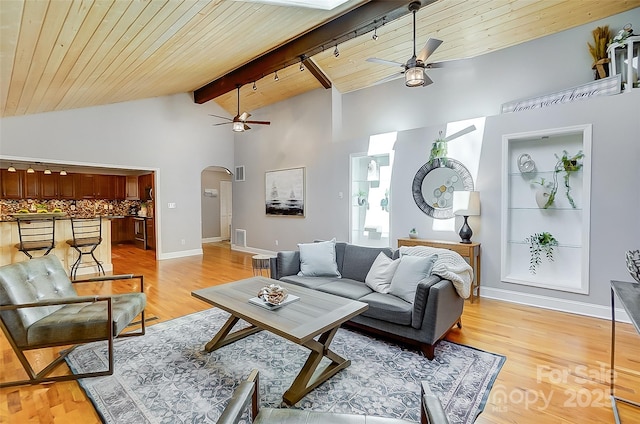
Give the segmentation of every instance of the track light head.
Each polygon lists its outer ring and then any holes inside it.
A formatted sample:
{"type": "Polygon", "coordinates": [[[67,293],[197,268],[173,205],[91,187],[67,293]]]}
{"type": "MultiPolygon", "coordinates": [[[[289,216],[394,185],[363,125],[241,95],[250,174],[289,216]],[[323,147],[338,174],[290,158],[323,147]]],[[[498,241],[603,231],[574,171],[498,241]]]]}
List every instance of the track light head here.
{"type": "Polygon", "coordinates": [[[340,53],[339,52],[337,44],[336,44],[333,54],[336,58],[338,57],[340,53]]]}
{"type": "Polygon", "coordinates": [[[275,71],[274,79],[275,81],[279,81],[279,77],[278,76],[277,71],[275,71]]]}
{"type": "Polygon", "coordinates": [[[300,71],[304,71],[305,69],[304,65],[303,64],[301,60],[300,64],[300,68],[299,66],[300,71]]]}
{"type": "Polygon", "coordinates": [[[375,41],[377,41],[378,37],[377,32],[377,27],[375,27],[374,30],[374,34],[372,35],[372,39],[375,41]]]}
{"type": "Polygon", "coordinates": [[[255,92],[257,89],[256,83],[254,80],[253,86],[254,87],[252,87],[255,92]]]}

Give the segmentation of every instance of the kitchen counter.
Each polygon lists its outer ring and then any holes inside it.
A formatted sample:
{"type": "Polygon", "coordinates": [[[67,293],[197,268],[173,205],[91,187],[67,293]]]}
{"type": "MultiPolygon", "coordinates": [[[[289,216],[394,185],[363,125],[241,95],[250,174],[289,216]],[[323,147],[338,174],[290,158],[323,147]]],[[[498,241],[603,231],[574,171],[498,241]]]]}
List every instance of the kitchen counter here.
{"type": "MultiPolygon", "coordinates": [[[[29,260],[25,254],[17,250],[15,246],[20,241],[18,231],[18,226],[15,220],[0,222],[0,266],[22,261],[29,260]]],[[[78,253],[65,242],[73,238],[70,216],[64,216],[56,219],[55,230],[55,247],[48,255],[56,255],[61,261],[65,269],[69,272],[71,266],[77,258],[78,253]]],[[[102,222],[102,242],[94,252],[96,258],[100,261],[106,272],[113,271],[111,256],[111,219],[121,218],[125,216],[114,216],[106,217],[102,222]]],[[[97,273],[97,268],[92,260],[90,263],[87,257],[83,257],[83,264],[86,260],[86,265],[81,265],[77,273],[78,275],[85,274],[93,274],[97,273]]],[[[35,255],[40,256],[41,252],[36,252],[35,255]]]]}

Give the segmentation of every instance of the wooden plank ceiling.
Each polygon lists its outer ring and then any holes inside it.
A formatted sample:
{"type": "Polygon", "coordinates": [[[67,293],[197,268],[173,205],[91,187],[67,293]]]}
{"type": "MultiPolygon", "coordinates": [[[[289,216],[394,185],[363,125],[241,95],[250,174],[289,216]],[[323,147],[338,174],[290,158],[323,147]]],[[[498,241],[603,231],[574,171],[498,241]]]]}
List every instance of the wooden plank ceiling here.
{"type": "MultiPolygon", "coordinates": [[[[93,106],[194,91],[288,42],[368,2],[364,0],[351,0],[332,11],[225,0],[1,0],[0,6],[0,105],[2,118],[93,106]]],[[[417,14],[417,49],[421,48],[429,36],[445,41],[428,61],[443,61],[477,56],[607,17],[640,6],[639,0],[439,0],[420,8],[417,14]]],[[[378,41],[373,41],[371,31],[338,45],[340,55],[334,58],[332,44],[310,58],[338,90],[344,93],[370,86],[399,69],[365,61],[369,56],[405,63],[412,53],[412,17],[408,14],[377,28],[378,41]]],[[[250,111],[320,87],[318,80],[308,71],[300,72],[298,63],[278,70],[278,82],[271,72],[256,80],[257,91],[249,84],[241,88],[241,109],[250,111]]],[[[237,113],[237,93],[233,90],[214,99],[232,116],[237,113]]]]}

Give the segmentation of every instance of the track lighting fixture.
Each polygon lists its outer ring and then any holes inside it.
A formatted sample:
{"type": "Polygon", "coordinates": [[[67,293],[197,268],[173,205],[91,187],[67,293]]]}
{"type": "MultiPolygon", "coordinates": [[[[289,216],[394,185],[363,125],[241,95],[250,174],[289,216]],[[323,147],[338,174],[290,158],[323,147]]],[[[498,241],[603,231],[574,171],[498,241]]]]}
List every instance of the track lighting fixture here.
{"type": "Polygon", "coordinates": [[[16,172],[16,168],[15,168],[12,163],[8,168],[7,171],[10,172],[16,172]]]}
{"type": "Polygon", "coordinates": [[[339,52],[337,44],[336,44],[333,54],[336,58],[338,57],[340,53],[339,52]]]}
{"type": "Polygon", "coordinates": [[[254,87],[252,87],[255,92],[257,89],[256,83],[254,80],[253,86],[254,87]]]}
{"type": "Polygon", "coordinates": [[[279,81],[279,77],[278,76],[277,71],[275,71],[274,79],[275,81],[279,81]]]}
{"type": "Polygon", "coordinates": [[[372,38],[375,42],[378,38],[377,31],[377,27],[374,28],[374,33],[372,37],[372,38]]]}
{"type": "Polygon", "coordinates": [[[301,60],[300,64],[300,68],[299,66],[300,71],[304,71],[305,69],[304,65],[303,64],[301,60]]]}

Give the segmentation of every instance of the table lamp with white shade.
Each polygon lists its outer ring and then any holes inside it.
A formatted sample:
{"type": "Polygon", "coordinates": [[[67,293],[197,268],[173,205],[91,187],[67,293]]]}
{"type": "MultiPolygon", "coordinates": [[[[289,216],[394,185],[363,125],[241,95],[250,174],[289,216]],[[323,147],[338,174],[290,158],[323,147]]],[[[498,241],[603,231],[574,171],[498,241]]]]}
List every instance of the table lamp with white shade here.
{"type": "Polygon", "coordinates": [[[480,205],[479,192],[475,191],[454,191],[452,207],[454,215],[460,216],[464,216],[464,223],[460,230],[459,234],[461,238],[461,243],[466,244],[471,244],[471,237],[473,233],[467,222],[469,216],[480,216],[480,205]]]}

